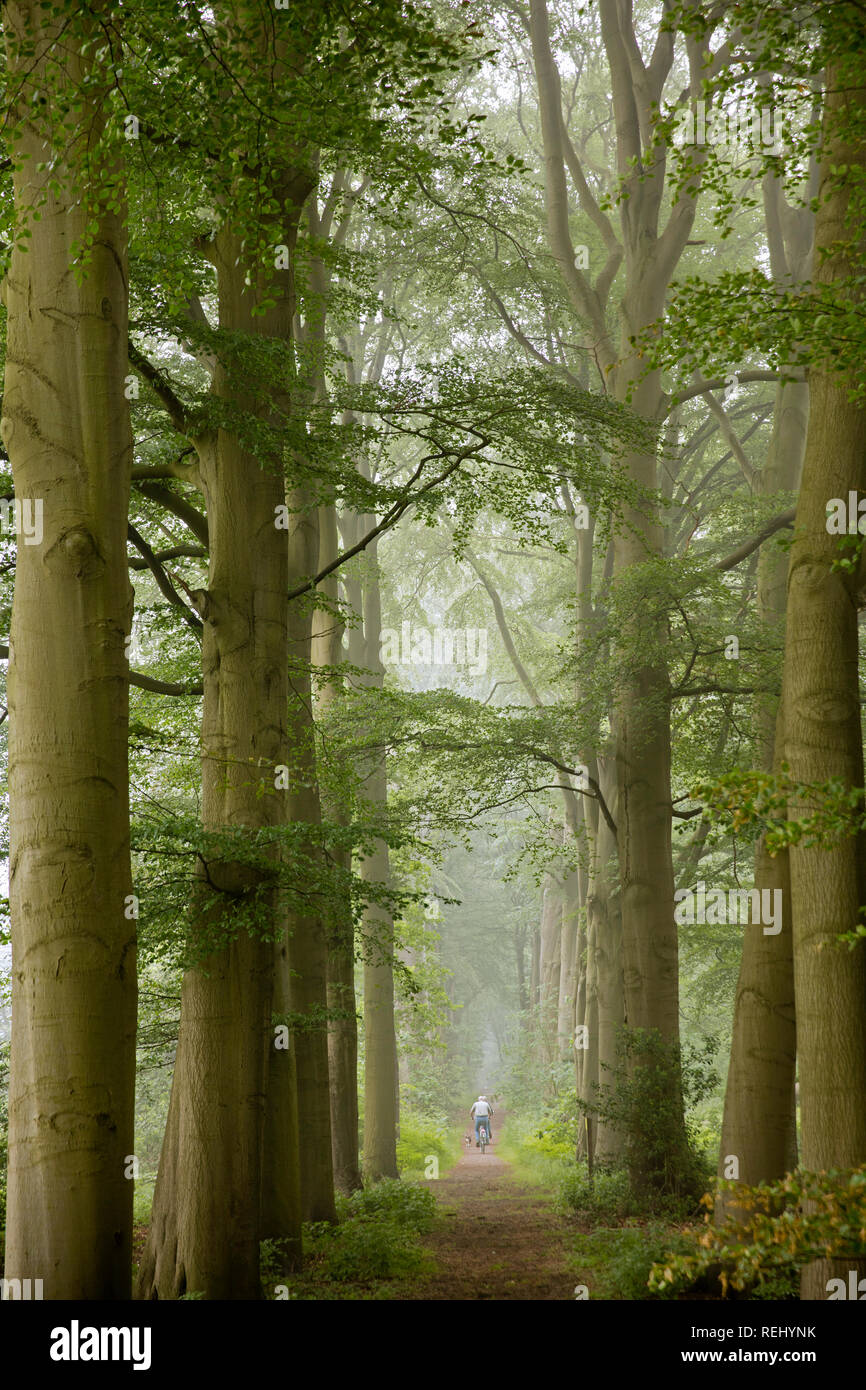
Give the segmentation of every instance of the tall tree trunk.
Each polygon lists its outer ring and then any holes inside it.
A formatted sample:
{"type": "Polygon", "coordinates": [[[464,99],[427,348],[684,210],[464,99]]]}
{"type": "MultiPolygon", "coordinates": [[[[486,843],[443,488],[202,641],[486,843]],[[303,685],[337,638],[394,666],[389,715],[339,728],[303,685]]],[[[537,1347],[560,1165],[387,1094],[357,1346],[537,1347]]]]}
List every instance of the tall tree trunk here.
{"type": "MultiPolygon", "coordinates": [[[[669,1180],[663,1174],[681,1172],[675,1156],[683,1153],[686,1141],[681,1087],[677,1068],[679,1047],[678,944],[674,910],[674,885],[671,836],[671,802],[670,685],[666,662],[653,653],[664,653],[667,637],[666,622],[647,613],[647,602],[633,602],[624,623],[621,654],[626,669],[621,682],[615,720],[618,779],[618,847],[620,871],[624,1007],[628,1028],[662,1040],[667,1061],[652,1066],[641,1124],[653,1127],[653,1145],[631,1144],[631,1179],[638,1188],[669,1180]],[[651,1164],[651,1154],[663,1151],[671,1156],[670,1164],[651,1164]]],[[[651,585],[651,557],[662,553],[662,536],[658,520],[628,506],[615,546],[615,576],[619,586],[633,586],[642,566],[651,585]]],[[[644,489],[656,488],[656,460],[647,454],[629,459],[629,476],[644,489]]],[[[652,382],[635,390],[635,409],[650,417],[658,406],[652,382]]],[[[647,1065],[639,1049],[631,1066],[647,1065]]]]}
{"type": "MultiPolygon", "coordinates": [[[[762,836],[755,850],[755,890],[781,893],[783,917],[781,933],[765,936],[759,925],[745,925],[737,989],[718,1169],[719,1177],[734,1176],[747,1185],[776,1180],[796,1165],[796,1125],[794,1101],[796,1046],[789,856],[786,849],[771,857],[762,836]]],[[[773,430],[768,461],[761,477],[764,495],[795,491],[799,484],[808,418],[808,384],[794,383],[777,387],[773,430]]],[[[757,608],[769,641],[784,629],[788,559],[777,547],[764,546],[758,562],[757,608]]],[[[756,737],[756,766],[779,774],[783,757],[783,717],[767,696],[757,697],[752,720],[756,737]]],[[[739,1212],[733,1192],[722,1192],[715,1211],[719,1218],[739,1212]]]]}
{"type": "Polygon", "coordinates": [[[558,1053],[557,1045],[558,1011],[561,968],[561,949],[563,906],[562,886],[556,874],[548,872],[543,893],[540,938],[540,1005],[541,1052],[546,1074],[545,1090],[548,1097],[553,1095],[553,1066],[558,1053]]]}
{"type": "MultiPolygon", "coordinates": [[[[623,655],[626,668],[621,687],[616,722],[618,778],[618,841],[620,866],[625,1006],[630,1028],[655,1031],[674,1049],[679,1045],[678,957],[671,844],[671,826],[669,680],[665,663],[652,656],[636,657],[631,651],[663,652],[667,639],[666,624],[659,618],[654,625],[645,603],[635,602],[624,624],[623,655]]],[[[657,517],[628,506],[615,546],[615,574],[620,585],[632,581],[651,556],[662,554],[662,536],[657,517]]],[[[656,488],[656,459],[649,455],[633,455],[629,461],[629,475],[644,489],[656,488]]],[[[657,385],[650,380],[636,390],[633,405],[638,412],[651,418],[658,409],[657,385]]],[[[624,377],[617,394],[623,399],[631,382],[624,377]]],[[[645,321],[651,310],[647,304],[636,318],[645,321]]],[[[681,1115],[672,1122],[679,1131],[681,1115]]]]}
{"type": "Polygon", "coordinates": [[[577,947],[579,930],[580,906],[580,885],[578,871],[572,870],[565,874],[562,891],[561,965],[559,989],[557,1035],[557,1054],[560,1062],[571,1062],[574,1042],[575,1016],[578,973],[577,947]]]}
{"type": "Polygon", "coordinates": [[[101,3],[89,22],[30,3],[7,4],[4,21],[11,82],[20,86],[13,112],[15,214],[39,207],[25,251],[16,239],[5,289],[8,330],[2,433],[11,463],[17,508],[38,523],[29,536],[19,533],[9,658],[10,881],[13,991],[9,1118],[8,1212],[5,1257],[6,1278],[41,1278],[46,1299],[124,1299],[130,1294],[133,1185],[128,1168],[133,1143],[136,1007],[136,932],[130,867],[127,744],[128,696],[125,638],[131,627],[132,595],[127,572],[126,537],[132,442],[124,385],[128,318],[126,236],[117,200],[122,184],[101,188],[98,146],[103,127],[102,103],[114,77],[78,48],[86,34],[93,54],[101,3]],[[58,135],[34,96],[80,103],[58,169],[40,163],[58,135]],[[75,250],[95,218],[92,255],[82,282],[74,274],[75,250]],[[86,190],[74,185],[82,172],[75,150],[95,158],[86,190]],[[61,70],[55,45],[64,29],[61,70]]]}
{"type": "MultiPolygon", "coordinates": [[[[335,847],[329,853],[346,886],[338,885],[330,923],[327,952],[328,1053],[331,1082],[330,1095],[334,1179],[338,1190],[347,1194],[362,1187],[359,1153],[358,1052],[354,927],[348,884],[351,871],[351,852],[335,847]]],[[[331,576],[319,587],[329,600],[328,609],[317,608],[313,621],[313,665],[318,668],[336,668],[343,659],[342,644],[344,624],[333,610],[338,597],[337,576],[331,576]]],[[[336,514],[333,506],[322,506],[319,511],[319,570],[336,558],[338,547],[336,514]]],[[[318,683],[315,705],[317,721],[327,722],[329,712],[342,696],[342,681],[332,674],[318,683]]],[[[337,797],[323,798],[323,813],[335,825],[346,826],[349,817],[337,797]]]]}
{"type": "MultiPolygon", "coordinates": [[[[397,1176],[396,1140],[398,1084],[393,980],[394,920],[388,908],[371,903],[363,912],[364,972],[365,1105],[363,1158],[365,1175],[373,1180],[397,1176]]],[[[371,674],[371,684],[381,686],[384,673],[380,658],[381,602],[375,541],[368,551],[368,567],[364,589],[364,629],[366,640],[366,665],[371,674]]],[[[370,769],[362,790],[371,807],[387,812],[387,772],[384,754],[376,751],[370,760],[370,769]]],[[[368,883],[388,884],[390,880],[390,861],[387,843],[377,838],[371,853],[361,860],[361,876],[368,883]]]]}
{"type": "MultiPolygon", "coordinates": [[[[586,950],[584,1022],[586,1029],[586,1047],[583,1053],[583,1061],[581,1073],[581,1094],[583,1099],[590,1102],[596,1094],[600,1079],[599,1070],[599,1008],[598,985],[598,951],[599,921],[598,914],[586,912],[586,950]]],[[[593,1152],[594,1152],[596,1124],[592,1124],[593,1152]]]]}
{"type": "MultiPolygon", "coordinates": [[[[856,576],[835,565],[842,555],[839,538],[827,532],[827,511],[829,500],[862,492],[866,483],[866,411],[848,400],[848,382],[817,363],[810,373],[810,413],[800,496],[790,562],[783,690],[786,756],[794,782],[819,783],[836,778],[844,787],[863,788],[863,760],[859,692],[856,576]]],[[[803,1166],[811,1170],[845,1169],[866,1160],[866,952],[838,948],[837,935],[854,928],[866,896],[866,847],[861,833],[828,848],[793,845],[790,850],[795,988],[803,1166]]],[[[849,211],[850,192],[866,166],[866,147],[839,133],[839,118],[863,122],[864,88],[852,84],[850,66],[841,64],[827,69],[821,199],[816,216],[814,279],[827,285],[858,272],[865,250],[861,230],[852,228],[849,211]],[[855,254],[847,248],[853,236],[858,240],[855,254]]],[[[846,1275],[853,1261],[815,1261],[802,1271],[801,1297],[825,1299],[827,1278],[846,1275]]],[[[808,797],[788,804],[791,820],[809,812],[808,797]]]]}
{"type": "MultiPolygon", "coordinates": [[[[787,849],[769,856],[762,836],[755,851],[755,890],[782,893],[783,925],[781,933],[767,937],[754,927],[745,931],[735,1007],[718,1170],[720,1178],[738,1171],[739,1179],[750,1185],[773,1181],[797,1165],[795,1092],[796,1048],[789,859],[787,849]]],[[[787,382],[776,387],[772,435],[759,489],[764,497],[797,491],[800,485],[809,411],[809,384],[787,382]]],[[[772,275],[780,287],[807,281],[811,273],[814,215],[810,209],[788,206],[780,178],[768,171],[762,185],[772,275]]],[[[788,569],[788,554],[774,545],[762,547],[758,561],[757,610],[769,645],[784,640],[788,569]]],[[[773,695],[757,694],[753,708],[756,767],[779,774],[784,755],[784,717],[773,695]]],[[[715,1211],[718,1218],[739,1212],[732,1194],[720,1192],[715,1211]]]]}
{"type": "MultiPolygon", "coordinates": [[[[590,1069],[588,1062],[589,1042],[589,1022],[587,1015],[588,982],[587,975],[587,949],[588,943],[586,913],[580,915],[578,929],[577,952],[578,967],[576,1003],[575,1007],[576,1037],[574,1056],[575,1074],[575,1087],[577,1098],[587,1103],[592,1100],[588,1085],[590,1069]]],[[[579,1129],[577,1152],[585,1156],[587,1127],[584,1123],[579,1129]]]]}
{"type": "MultiPolygon", "coordinates": [[[[551,46],[546,0],[529,0],[529,32],[538,87],[549,245],[558,274],[608,393],[652,424],[662,421],[667,404],[657,371],[646,374],[635,340],[662,316],[668,287],[693,226],[703,153],[695,149],[689,190],[681,190],[663,225],[660,214],[665,202],[666,152],[649,139],[653,116],[672,68],[675,46],[665,15],[650,63],[644,65],[631,7],[618,0],[599,0],[598,13],[610,74],[616,135],[618,232],[591,190],[566,124],[559,75],[551,46]],[[570,226],[568,167],[581,209],[595,224],[607,254],[594,281],[578,267],[570,226]],[[619,306],[620,342],[615,346],[610,333],[609,292],[622,265],[625,283],[619,306]]],[[[618,833],[626,1016],[630,1027],[659,1035],[673,1063],[658,1080],[665,1119],[653,1122],[660,1149],[671,1155],[681,1152],[685,1139],[681,1090],[676,1067],[679,1046],[678,964],[671,843],[670,736],[669,679],[664,657],[668,631],[655,579],[655,562],[663,553],[663,536],[656,505],[624,505],[615,537],[615,579],[626,609],[619,632],[621,673],[615,720],[619,793],[618,833]]],[[[647,496],[657,493],[656,453],[637,450],[622,461],[631,481],[647,496]]],[[[684,36],[693,94],[699,90],[705,48],[696,34],[684,36]]],[[[636,1148],[633,1180],[642,1183],[650,1173],[636,1148]]]]}
{"type": "MultiPolygon", "coordinates": [[[[294,1037],[298,1098],[300,1177],[303,1216],[308,1221],[336,1221],[332,1148],[330,1084],[328,1049],[328,968],[326,922],[330,904],[322,911],[289,913],[289,1000],[296,1023],[294,1037]]],[[[288,815],[291,823],[315,826],[321,823],[313,723],[310,668],[312,615],[308,594],[290,604],[289,621],[291,755],[289,765],[288,815]]],[[[294,514],[290,531],[290,572],[296,582],[316,573],[319,550],[318,517],[313,498],[297,490],[289,501],[294,514]]],[[[308,841],[301,850],[324,877],[326,869],[321,852],[308,841]]]]}
{"type": "MultiPolygon", "coordinates": [[[[587,899],[587,916],[594,934],[593,946],[598,1018],[597,1066],[598,1082],[601,1087],[612,1086],[617,1056],[617,1044],[625,1020],[622,957],[622,928],[619,903],[619,882],[616,838],[604,818],[599,815],[593,848],[591,888],[587,899]]],[[[599,1117],[596,1128],[596,1156],[599,1161],[611,1163],[620,1158],[623,1150],[623,1136],[613,1125],[599,1117]]],[[[599,784],[615,821],[618,813],[615,761],[609,758],[599,760],[599,784]]]]}
{"type": "Polygon", "coordinates": [[[518,1008],[521,1014],[525,1015],[529,1007],[529,995],[526,978],[525,942],[526,930],[523,925],[519,924],[514,927],[513,934],[515,957],[518,1008]]]}
{"type": "MultiPolygon", "coordinates": [[[[170,1298],[195,1290],[212,1299],[260,1297],[259,1246],[263,1213],[272,1226],[273,1206],[262,1209],[263,1136],[270,1061],[275,942],[279,943],[283,906],[275,880],[277,852],[273,869],[220,861],[203,866],[201,896],[216,892],[218,905],[194,908],[192,943],[203,933],[225,934],[227,942],[186,973],[182,987],[181,1023],[169,1115],[154,1198],[151,1228],[139,1275],[139,1296],[170,1298]],[[247,916],[254,903],[259,933],[249,930],[247,916]]],[[[203,622],[202,812],[204,829],[219,832],[284,824],[287,803],[274,789],[287,744],[288,558],[286,532],[274,523],[285,498],[281,473],[245,450],[233,434],[221,429],[200,451],[210,538],[209,588],[197,599],[203,622]]],[[[277,305],[257,316],[260,271],[245,264],[240,238],[225,228],[214,242],[221,330],[290,341],[294,299],[291,269],[279,272],[277,305]]],[[[250,386],[218,363],[213,385],[214,393],[237,408],[249,408],[250,386]]],[[[300,175],[281,190],[291,242],[308,182],[300,175]]],[[[266,400],[255,407],[266,417],[270,408],[266,400]]],[[[297,1231],[281,1231],[291,1241],[297,1231]]]]}
{"type": "MultiPolygon", "coordinates": [[[[260,1238],[278,1243],[281,1270],[296,1271],[302,1267],[302,1225],[303,1217],[300,1174],[299,1129],[296,1047],[283,1045],[284,1035],[274,1030],[269,1052],[263,1147],[260,1216],[260,1238]]],[[[272,1016],[277,1019],[291,1013],[290,968],[290,943],[287,923],[274,945],[272,1016]]]]}

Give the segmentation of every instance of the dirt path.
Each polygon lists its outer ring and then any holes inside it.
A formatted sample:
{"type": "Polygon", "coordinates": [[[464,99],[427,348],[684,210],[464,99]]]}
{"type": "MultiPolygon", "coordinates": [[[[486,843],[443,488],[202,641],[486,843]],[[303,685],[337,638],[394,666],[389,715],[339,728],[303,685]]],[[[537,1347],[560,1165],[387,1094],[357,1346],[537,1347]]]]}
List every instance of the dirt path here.
{"type": "Polygon", "coordinates": [[[497,1157],[493,1147],[483,1157],[473,1146],[446,1176],[432,1183],[443,1219],[423,1243],[435,1260],[438,1273],[418,1280],[411,1290],[401,1291],[400,1298],[426,1300],[573,1300],[575,1276],[567,1271],[562,1224],[538,1190],[519,1185],[511,1176],[511,1166],[497,1157]]]}

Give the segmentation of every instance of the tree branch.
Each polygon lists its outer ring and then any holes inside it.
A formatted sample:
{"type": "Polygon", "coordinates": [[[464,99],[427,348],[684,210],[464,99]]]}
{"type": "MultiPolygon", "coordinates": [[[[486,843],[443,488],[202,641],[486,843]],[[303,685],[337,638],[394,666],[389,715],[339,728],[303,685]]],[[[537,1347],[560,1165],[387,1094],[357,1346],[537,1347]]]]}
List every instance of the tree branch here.
{"type": "MultiPolygon", "coordinates": [[[[154,553],[154,558],[158,563],[162,564],[168,561],[180,558],[206,558],[208,552],[202,547],[187,545],[178,545],[154,553]]],[[[150,567],[147,559],[128,557],[128,567],[133,570],[140,571],[150,567]]]]}
{"type": "MultiPolygon", "coordinates": [[[[162,681],[130,670],[128,674],[128,681],[129,685],[155,693],[173,696],[202,696],[204,686],[200,683],[185,684],[162,681]]],[[[9,660],[9,650],[8,645],[0,644],[0,659],[9,660]]]]}
{"type": "Polygon", "coordinates": [[[754,491],[758,480],[758,474],[748,459],[740,441],[723,406],[717,399],[708,386],[696,373],[696,384],[704,385],[704,397],[713,416],[718,420],[722,434],[739,466],[741,471],[751,490],[754,491]]]}
{"type": "Polygon", "coordinates": [[[593,330],[596,361],[601,372],[614,363],[615,355],[608,337],[604,308],[591,284],[575,265],[575,253],[569,226],[569,210],[564,161],[563,128],[560,76],[551,50],[546,0],[530,0],[530,20],[544,151],[545,201],[551,250],[574,308],[593,330]]]}
{"type": "Polygon", "coordinates": [[[755,535],[751,537],[722,559],[715,563],[714,568],[722,573],[734,568],[750,555],[767,539],[779,530],[793,526],[797,510],[793,508],[783,513],[779,514],[755,535]]]}
{"type": "Polygon", "coordinates": [[[191,455],[196,456],[196,449],[190,444],[182,450],[175,460],[156,465],[133,465],[131,475],[132,481],[139,481],[176,479],[187,482],[201,490],[200,468],[197,457],[193,457],[191,462],[185,464],[184,459],[191,455]]]}
{"type": "Polygon", "coordinates": [[[586,180],[582,166],[560,109],[560,114],[562,123],[561,136],[564,159],[577,191],[580,206],[600,232],[608,253],[617,252],[622,259],[622,248],[609,219],[599,206],[586,180]]]}
{"type": "Polygon", "coordinates": [[[148,382],[164,406],[176,431],[182,434],[188,433],[186,410],[173,388],[161,371],[145,357],[130,339],[128,343],[128,357],[130,362],[144,379],[148,382]]]}
{"type": "Polygon", "coordinates": [[[512,319],[504,303],[487,280],[480,268],[472,263],[471,268],[496,309],[500,317],[511,335],[528,354],[547,368],[568,381],[571,385],[580,388],[581,382],[565,367],[552,361],[539,351],[527,336],[512,319]]]}
{"type": "Polygon", "coordinates": [[[483,572],[477,559],[467,547],[463,552],[464,557],[473,569],[489,596],[493,607],[498,629],[504,646],[519,679],[534,706],[541,707],[542,701],[532,680],[517,652],[505,615],[502,603],[498,592],[483,572]]]}
{"type": "Polygon", "coordinates": [[[196,615],[192,613],[178,593],[170,579],[148,544],[132,524],[128,523],[127,531],[128,537],[143,556],[147,567],[151,571],[160,590],[172,606],[180,610],[185,621],[198,635],[202,630],[202,624],[196,615]]]}
{"type": "Polygon", "coordinates": [[[155,502],[178,517],[196,537],[205,548],[209,547],[209,536],[207,518],[184,499],[170,489],[157,483],[138,483],[138,491],[146,498],[155,502]]]}
{"type": "MultiPolygon", "coordinates": [[[[805,373],[797,369],[783,372],[761,369],[752,369],[736,373],[738,385],[757,381],[786,382],[805,381],[805,373]]],[[[666,414],[670,413],[680,405],[710,390],[718,390],[727,384],[727,378],[714,378],[699,385],[685,390],[670,398],[666,414]]]]}
{"type": "Polygon", "coordinates": [[[132,686],[156,693],[173,696],[202,696],[204,686],[200,683],[185,684],[162,681],[130,670],[128,677],[128,683],[132,686]]]}
{"type": "MultiPolygon", "coordinates": [[[[344,551],[314,576],[288,594],[288,600],[291,601],[316,587],[322,580],[364,549],[381,534],[395,525],[409,507],[425,494],[446,480],[463,462],[489,443],[489,439],[483,438],[477,444],[466,450],[461,451],[449,466],[410,496],[393,504],[383,519],[355,544],[344,551]]],[[[421,461],[407,483],[408,489],[417,480],[425,464],[438,455],[427,455],[421,461]]]]}
{"type": "Polygon", "coordinates": [[[759,693],[778,694],[778,687],[729,687],[712,684],[671,691],[670,700],[690,699],[697,696],[709,694],[725,694],[739,696],[759,693]]]}
{"type": "MultiPolygon", "coordinates": [[[[586,780],[589,790],[579,787],[564,787],[558,782],[559,789],[569,791],[574,795],[588,796],[598,801],[602,814],[613,835],[617,837],[617,828],[598,782],[583,769],[573,769],[551,755],[531,745],[509,742],[508,746],[516,751],[536,759],[553,767],[558,771],[569,776],[586,780]]],[[[418,748],[436,751],[463,751],[467,749],[487,746],[462,741],[441,743],[418,740],[418,748]]]]}

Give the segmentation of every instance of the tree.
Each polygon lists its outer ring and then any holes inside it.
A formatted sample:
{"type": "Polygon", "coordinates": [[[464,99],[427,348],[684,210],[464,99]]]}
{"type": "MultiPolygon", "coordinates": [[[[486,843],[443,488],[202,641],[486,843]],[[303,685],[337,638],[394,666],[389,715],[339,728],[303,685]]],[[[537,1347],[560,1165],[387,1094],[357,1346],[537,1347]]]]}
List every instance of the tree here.
{"type": "Polygon", "coordinates": [[[128,277],[121,117],[111,95],[120,40],[111,7],[97,2],[86,14],[74,6],[45,7],[26,1],[5,7],[4,25],[12,103],[11,149],[17,223],[5,291],[9,327],[2,425],[21,516],[32,506],[39,529],[19,536],[9,657],[11,898],[15,979],[9,1113],[9,1187],[5,1277],[43,1279],[46,1298],[125,1299],[130,1292],[136,991],[136,916],[129,856],[126,641],[132,614],[125,545],[132,451],[126,384],[128,277]]]}
{"type": "MultiPolygon", "coordinates": [[[[738,982],[718,1170],[721,1178],[730,1173],[730,1159],[736,1157],[740,1179],[749,1185],[777,1180],[794,1167],[797,1159],[795,1096],[796,1037],[789,863],[785,849],[771,855],[762,837],[755,850],[755,886],[759,892],[781,893],[785,916],[780,933],[768,936],[746,927],[738,982]]],[[[776,386],[770,450],[760,478],[761,493],[768,496],[798,492],[809,410],[809,387],[806,381],[785,381],[776,386]]],[[[803,285],[809,277],[814,221],[810,206],[793,207],[786,201],[780,177],[768,170],[762,184],[772,270],[779,286],[803,285]]],[[[775,641],[786,612],[788,556],[785,552],[766,545],[759,554],[756,597],[759,615],[770,641],[775,641]]],[[[759,694],[754,698],[755,758],[762,771],[782,772],[784,718],[773,695],[759,694]]],[[[722,1191],[716,1210],[719,1218],[737,1209],[730,1190],[722,1191]]]]}
{"type": "Polygon", "coordinates": [[[205,429],[180,419],[198,451],[208,514],[210,572],[207,588],[190,595],[204,625],[204,828],[213,838],[213,858],[202,858],[191,935],[196,961],[185,977],[178,1055],[149,1241],[139,1285],[148,1296],[177,1296],[190,1286],[210,1297],[257,1297],[259,1289],[258,1254],[262,1230],[297,1250],[299,1214],[323,1221],[335,1218],[328,1089],[325,913],[298,903],[303,888],[286,903],[279,828],[302,832],[298,858],[309,857],[320,819],[310,692],[311,608],[303,596],[315,585],[319,542],[314,527],[321,478],[305,423],[309,383],[298,379],[295,330],[297,237],[304,204],[316,188],[322,145],[372,159],[385,143],[375,106],[375,74],[388,74],[408,35],[418,42],[390,96],[398,106],[460,49],[388,0],[358,19],[363,43],[347,43],[340,15],[286,13],[275,30],[271,9],[252,2],[204,16],[199,26],[209,57],[197,68],[195,47],[185,59],[208,109],[221,111],[223,149],[211,148],[200,176],[213,202],[216,236],[199,242],[216,270],[219,323],[208,336],[215,363],[205,429]],[[273,997],[293,1029],[292,1060],[268,1056],[273,997]],[[298,1154],[300,1213],[285,1173],[298,1154]],[[280,129],[272,141],[258,119],[269,110],[280,129]],[[290,726],[286,722],[289,661],[293,672],[290,726]],[[217,1207],[232,1211],[232,1224],[215,1220],[217,1207]],[[298,1135],[290,1133],[297,1089],[298,1135]],[[325,99],[338,86],[340,102],[325,99]],[[298,98],[285,106],[284,89],[298,98]]]}
{"type": "MultiPolygon", "coordinates": [[[[651,422],[662,419],[666,403],[658,373],[644,373],[633,344],[637,333],[661,316],[671,275],[689,237],[695,214],[696,185],[680,198],[663,227],[660,220],[665,183],[665,150],[651,141],[652,120],[674,60],[673,33],[662,25],[649,63],[643,60],[634,32],[631,4],[602,0],[599,11],[604,47],[610,70],[616,127],[621,241],[590,189],[563,118],[560,76],[552,53],[546,0],[531,0],[529,28],[537,82],[545,161],[545,195],[551,252],[603,381],[605,390],[651,422]],[[580,267],[569,225],[567,170],[572,174],[581,208],[599,229],[608,254],[594,285],[580,267]],[[605,315],[608,297],[621,263],[626,277],[620,300],[622,332],[618,351],[610,337],[605,315]]],[[[649,635],[645,605],[633,597],[631,625],[623,633],[630,654],[616,708],[616,727],[619,807],[618,826],[626,1015],[629,1027],[656,1031],[675,1050],[679,1039],[677,957],[671,838],[669,683],[666,663],[652,655],[664,650],[664,618],[649,635]]],[[[630,582],[633,596],[642,574],[648,578],[664,543],[658,513],[645,504],[623,507],[615,543],[615,571],[620,583],[630,582]]],[[[630,478],[646,493],[657,487],[657,461],[653,451],[638,451],[626,460],[630,478]]],[[[688,39],[692,98],[696,96],[701,62],[697,43],[688,39]]],[[[669,1137],[674,1149],[683,1141],[676,1106],[664,1109],[677,1132],[669,1137]]]]}
{"type": "MultiPolygon", "coordinates": [[[[364,957],[364,1010],[365,1084],[363,1161],[365,1174],[372,1180],[397,1176],[396,1146],[398,1081],[394,1004],[394,916],[386,904],[370,903],[365,907],[363,927],[364,957]]],[[[375,541],[367,556],[367,581],[364,587],[363,621],[366,646],[365,666],[370,673],[370,681],[381,686],[383,671],[380,653],[381,629],[381,602],[375,541]]],[[[387,764],[383,752],[375,749],[363,770],[363,793],[376,814],[387,816],[387,764]]],[[[367,883],[388,885],[390,878],[388,842],[378,836],[361,859],[361,875],[367,883]]]]}
{"type": "MultiPolygon", "coordinates": [[[[844,789],[864,787],[858,670],[857,570],[830,529],[828,515],[834,499],[860,493],[866,483],[866,412],[860,399],[851,399],[851,380],[825,355],[810,370],[810,415],[789,574],[783,693],[786,758],[794,784],[805,788],[835,780],[844,789]]],[[[855,926],[866,898],[862,832],[842,837],[834,846],[797,842],[790,849],[797,1039],[804,1168],[813,1171],[854,1168],[866,1159],[866,960],[862,946],[844,953],[835,938],[855,926]]],[[[848,45],[830,56],[826,73],[820,194],[816,215],[814,281],[819,295],[834,295],[842,285],[860,302],[865,246],[862,234],[862,178],[866,157],[866,91],[848,45]]],[[[802,1298],[826,1298],[826,1280],[840,1273],[844,1262],[814,1261],[803,1270],[802,1298]]],[[[796,822],[814,806],[814,794],[805,789],[789,800],[788,817],[796,822]]],[[[853,32],[863,42],[862,18],[854,15],[853,32]]]]}

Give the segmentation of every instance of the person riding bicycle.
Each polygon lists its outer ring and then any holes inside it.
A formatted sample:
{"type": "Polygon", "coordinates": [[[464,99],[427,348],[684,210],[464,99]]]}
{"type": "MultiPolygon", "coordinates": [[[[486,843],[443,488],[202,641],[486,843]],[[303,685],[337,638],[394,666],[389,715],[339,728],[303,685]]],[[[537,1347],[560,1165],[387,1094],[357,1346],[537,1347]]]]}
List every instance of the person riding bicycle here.
{"type": "Polygon", "coordinates": [[[488,1142],[492,1140],[492,1117],[494,1113],[485,1095],[480,1095],[471,1108],[470,1113],[475,1123],[476,1147],[480,1147],[480,1129],[483,1122],[487,1130],[488,1142]]]}

